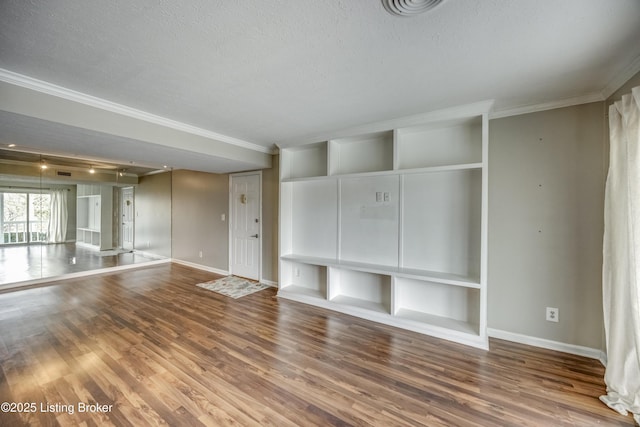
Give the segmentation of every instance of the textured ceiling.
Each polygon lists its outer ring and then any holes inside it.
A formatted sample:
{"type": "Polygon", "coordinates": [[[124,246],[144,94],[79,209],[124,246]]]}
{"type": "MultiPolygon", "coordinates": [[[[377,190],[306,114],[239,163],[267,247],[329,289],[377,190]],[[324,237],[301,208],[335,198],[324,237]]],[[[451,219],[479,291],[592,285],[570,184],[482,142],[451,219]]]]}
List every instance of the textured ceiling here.
{"type": "Polygon", "coordinates": [[[0,68],[204,129],[267,147],[329,135],[338,130],[368,123],[494,98],[497,111],[577,97],[602,97],[639,65],[640,50],[640,0],[448,0],[425,15],[408,18],[391,17],[378,0],[247,0],[240,2],[205,0],[174,1],[164,0],[4,0],[0,2],[0,68]]]}

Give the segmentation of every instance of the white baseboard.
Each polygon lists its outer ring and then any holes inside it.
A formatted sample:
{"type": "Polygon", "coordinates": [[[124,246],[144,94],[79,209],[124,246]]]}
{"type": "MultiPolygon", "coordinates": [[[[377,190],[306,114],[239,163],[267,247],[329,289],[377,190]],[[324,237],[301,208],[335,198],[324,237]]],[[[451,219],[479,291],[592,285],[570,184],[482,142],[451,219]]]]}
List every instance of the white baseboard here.
{"type": "MultiPolygon", "coordinates": [[[[214,273],[226,276],[230,275],[229,271],[219,269],[211,267],[174,258],[172,262],[186,266],[214,273]]],[[[278,287],[278,283],[270,280],[263,279],[259,282],[272,287],[278,287]]]]}
{"type": "Polygon", "coordinates": [[[228,276],[229,272],[225,270],[218,269],[213,267],[203,265],[182,260],[173,258],[170,260],[175,263],[194,268],[226,276],[228,276]]]}
{"type": "Polygon", "coordinates": [[[598,360],[606,367],[606,354],[602,350],[588,347],[554,341],[506,331],[490,328],[487,329],[489,337],[506,340],[528,345],[567,353],[586,357],[598,360]]]}

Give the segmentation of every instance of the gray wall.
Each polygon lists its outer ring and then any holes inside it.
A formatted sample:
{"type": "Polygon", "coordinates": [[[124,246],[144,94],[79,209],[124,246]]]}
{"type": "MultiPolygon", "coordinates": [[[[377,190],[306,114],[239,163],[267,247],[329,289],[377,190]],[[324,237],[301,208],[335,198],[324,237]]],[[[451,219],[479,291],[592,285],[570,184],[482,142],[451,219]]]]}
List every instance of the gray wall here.
{"type": "MultiPolygon", "coordinates": [[[[63,186],[69,189],[67,196],[67,205],[68,215],[67,224],[66,241],[75,241],[77,233],[77,185],[71,185],[69,186],[63,186]]],[[[54,188],[53,186],[50,188],[54,188]]]]}
{"type": "Polygon", "coordinates": [[[263,209],[262,207],[263,221],[262,233],[263,235],[262,248],[263,260],[262,258],[263,279],[278,282],[278,223],[279,201],[279,156],[274,154],[272,162],[273,168],[263,170],[262,186],[263,190],[263,209]]]}
{"type": "MultiPolygon", "coordinates": [[[[229,267],[229,231],[228,227],[229,209],[229,182],[230,176],[182,170],[173,172],[173,181],[172,250],[173,258],[226,271],[229,267]],[[223,213],[226,217],[225,221],[220,220],[223,213]],[[202,259],[198,254],[202,250],[202,259]]],[[[273,156],[274,168],[262,170],[262,213],[263,217],[262,240],[263,257],[262,262],[262,277],[266,280],[277,282],[278,246],[278,156],[273,156]]]]}
{"type": "Polygon", "coordinates": [[[494,120],[490,121],[489,176],[489,288],[488,327],[515,333],[599,349],[603,348],[603,328],[601,283],[605,156],[604,102],[589,104],[494,120]],[[559,324],[545,321],[545,307],[559,307],[559,324]]]}
{"type": "Polygon", "coordinates": [[[228,270],[228,232],[229,176],[199,172],[180,170],[173,172],[173,185],[172,246],[173,258],[222,270],[228,270]],[[220,219],[223,213],[226,217],[224,222],[220,219]],[[198,254],[202,250],[202,259],[198,254]]]}
{"type": "Polygon", "coordinates": [[[135,188],[135,249],[163,257],[171,257],[171,225],[172,191],[171,185],[172,179],[170,171],[153,175],[140,177],[139,183],[135,188]]]}

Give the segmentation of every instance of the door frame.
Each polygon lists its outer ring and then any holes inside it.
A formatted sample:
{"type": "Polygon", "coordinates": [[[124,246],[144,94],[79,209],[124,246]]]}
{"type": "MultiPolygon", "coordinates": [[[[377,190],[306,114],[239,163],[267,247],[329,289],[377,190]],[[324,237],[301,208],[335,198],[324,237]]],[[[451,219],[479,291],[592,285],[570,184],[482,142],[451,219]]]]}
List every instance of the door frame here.
{"type": "Polygon", "coordinates": [[[263,179],[262,170],[253,171],[234,173],[230,174],[229,185],[229,208],[227,217],[228,221],[228,271],[230,275],[233,275],[232,266],[233,242],[232,230],[233,226],[232,222],[233,218],[233,181],[234,177],[239,177],[257,175],[258,179],[259,207],[259,235],[258,239],[259,243],[258,252],[258,281],[262,283],[263,277],[262,267],[263,249],[263,228],[262,195],[263,190],[262,185],[263,179]]]}

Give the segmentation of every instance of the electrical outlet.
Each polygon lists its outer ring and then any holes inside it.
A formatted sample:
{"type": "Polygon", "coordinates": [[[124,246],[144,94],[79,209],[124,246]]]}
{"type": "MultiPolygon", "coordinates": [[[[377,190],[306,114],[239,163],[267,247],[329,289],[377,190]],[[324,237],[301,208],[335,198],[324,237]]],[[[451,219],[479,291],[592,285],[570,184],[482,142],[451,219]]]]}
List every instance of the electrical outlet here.
{"type": "Polygon", "coordinates": [[[199,258],[202,258],[203,256],[203,252],[201,251],[199,251],[199,258]]]}
{"type": "Polygon", "coordinates": [[[226,220],[226,216],[223,212],[223,214],[221,214],[221,221],[225,221],[226,220]]]}
{"type": "Polygon", "coordinates": [[[390,200],[390,193],[388,192],[384,192],[383,196],[384,202],[389,202],[390,200]]]}
{"type": "Polygon", "coordinates": [[[376,202],[382,202],[383,198],[382,192],[376,192],[376,202]]]}
{"type": "Polygon", "coordinates": [[[557,308],[547,307],[546,310],[546,320],[548,321],[555,322],[559,322],[559,309],[557,308]]]}

